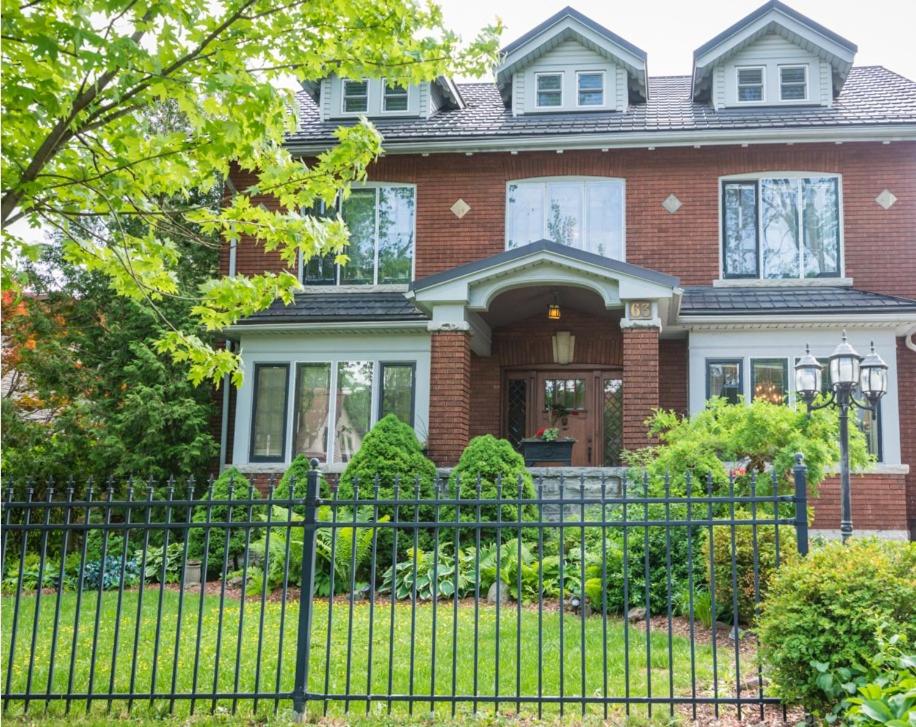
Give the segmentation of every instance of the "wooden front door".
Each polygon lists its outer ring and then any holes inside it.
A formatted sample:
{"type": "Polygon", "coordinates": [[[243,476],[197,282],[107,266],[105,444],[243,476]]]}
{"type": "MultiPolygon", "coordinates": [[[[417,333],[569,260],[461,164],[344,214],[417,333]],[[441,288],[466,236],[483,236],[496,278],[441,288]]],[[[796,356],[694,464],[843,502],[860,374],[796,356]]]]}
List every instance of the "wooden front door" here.
{"type": "Polygon", "coordinates": [[[534,436],[539,429],[551,426],[551,405],[557,404],[569,411],[569,415],[556,422],[561,437],[576,439],[572,454],[572,466],[607,466],[619,464],[620,436],[622,414],[619,374],[611,370],[588,367],[568,367],[560,369],[513,370],[506,373],[504,385],[504,434],[517,448],[522,438],[534,436]]]}

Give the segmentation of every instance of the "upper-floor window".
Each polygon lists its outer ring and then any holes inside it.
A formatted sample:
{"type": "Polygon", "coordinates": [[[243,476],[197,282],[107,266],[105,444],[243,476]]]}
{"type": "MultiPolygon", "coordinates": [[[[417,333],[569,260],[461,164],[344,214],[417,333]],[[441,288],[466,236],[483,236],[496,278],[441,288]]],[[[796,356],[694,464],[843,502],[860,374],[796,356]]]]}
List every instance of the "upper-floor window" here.
{"type": "Polygon", "coordinates": [[[384,85],[383,102],[383,112],[395,112],[406,111],[408,108],[408,91],[406,87],[399,85],[390,85],[386,82],[384,85]]]}
{"type": "Polygon", "coordinates": [[[764,90],[765,82],[765,69],[762,67],[745,67],[737,68],[737,86],[738,92],[737,97],[739,102],[761,102],[765,100],[764,90]]]}
{"type": "Polygon", "coordinates": [[[365,79],[361,81],[343,80],[342,111],[348,113],[366,112],[368,109],[368,83],[365,79]]]}
{"type": "Polygon", "coordinates": [[[577,104],[580,106],[604,106],[604,72],[577,72],[577,104]]]}
{"type": "Polygon", "coordinates": [[[779,69],[780,91],[780,101],[802,101],[807,99],[807,66],[802,65],[800,66],[781,66],[779,69]]]}
{"type": "Polygon", "coordinates": [[[624,183],[623,179],[559,177],[548,179],[535,179],[509,182],[507,190],[507,214],[506,231],[507,249],[512,249],[544,238],[611,258],[624,259],[624,183]]]}
{"type": "Polygon", "coordinates": [[[350,231],[350,242],[344,253],[350,258],[346,265],[335,265],[333,254],[312,259],[304,265],[303,277],[306,284],[347,285],[372,284],[408,284],[412,278],[415,225],[415,187],[411,185],[380,184],[351,190],[350,196],[339,205],[339,210],[350,231]]]}
{"type": "Polygon", "coordinates": [[[740,180],[727,180],[722,182],[722,238],[723,242],[722,269],[724,278],[751,278],[782,279],[824,277],[838,277],[841,273],[840,210],[839,178],[835,176],[810,176],[792,175],[740,180]]]}
{"type": "Polygon", "coordinates": [[[563,73],[539,73],[536,76],[537,107],[560,107],[563,103],[563,91],[562,87],[563,73]]]}

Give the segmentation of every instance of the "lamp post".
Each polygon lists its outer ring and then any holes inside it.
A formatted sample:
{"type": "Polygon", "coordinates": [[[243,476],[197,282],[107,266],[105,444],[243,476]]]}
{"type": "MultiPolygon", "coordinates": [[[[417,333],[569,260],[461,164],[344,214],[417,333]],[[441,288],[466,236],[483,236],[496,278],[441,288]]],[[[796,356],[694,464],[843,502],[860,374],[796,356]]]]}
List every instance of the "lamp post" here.
{"type": "Polygon", "coordinates": [[[851,489],[849,469],[848,428],[848,412],[852,406],[874,412],[878,403],[887,390],[887,365],[876,352],[872,341],[870,353],[863,357],[849,344],[844,330],[841,342],[828,358],[831,391],[827,400],[815,406],[814,401],[821,390],[823,365],[811,354],[808,346],[804,355],[795,366],[796,391],[805,403],[809,412],[830,406],[836,406],[839,410],[840,477],[841,481],[841,536],[844,544],[852,534],[851,505],[851,489]],[[865,397],[864,402],[857,398],[857,393],[865,397]]]}

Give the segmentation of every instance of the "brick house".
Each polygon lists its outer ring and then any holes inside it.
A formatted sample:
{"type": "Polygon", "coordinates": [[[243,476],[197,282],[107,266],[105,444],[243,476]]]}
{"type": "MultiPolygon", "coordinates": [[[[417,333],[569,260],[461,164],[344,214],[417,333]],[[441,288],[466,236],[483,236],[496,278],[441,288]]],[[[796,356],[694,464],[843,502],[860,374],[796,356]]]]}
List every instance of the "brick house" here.
{"type": "MultiPolygon", "coordinates": [[[[695,413],[711,395],[795,401],[792,367],[808,343],[816,357],[829,356],[845,328],[853,345],[864,354],[872,343],[889,366],[889,388],[877,416],[858,419],[880,464],[853,480],[855,526],[903,538],[916,522],[916,378],[916,84],[882,67],[855,67],[856,45],[775,0],[731,26],[695,51],[690,76],[649,77],[645,52],[574,9],[566,8],[504,48],[494,82],[457,84],[446,78],[405,88],[389,86],[383,79],[322,79],[300,92],[300,127],[288,140],[289,149],[307,159],[333,144],[333,129],[368,115],[384,136],[385,154],[338,210],[351,227],[350,264],[338,269],[330,258],[299,261],[303,289],[292,306],[277,305],[230,328],[229,341],[241,351],[246,383],[223,396],[222,461],[252,473],[280,472],[298,452],[318,457],[329,472],[340,471],[376,419],[392,411],[411,423],[439,466],[453,465],[470,437],[487,432],[518,442],[548,423],[551,402],[576,412],[563,423],[563,435],[573,438],[572,464],[583,468],[619,466],[620,450],[646,445],[645,418],[654,406],[695,413]]],[[[283,266],[251,239],[224,249],[222,273],[241,276],[283,266]]],[[[836,530],[839,520],[838,487],[835,478],[822,485],[814,528],[836,530]]],[[[238,172],[229,185],[244,189],[255,178],[238,172]]]]}

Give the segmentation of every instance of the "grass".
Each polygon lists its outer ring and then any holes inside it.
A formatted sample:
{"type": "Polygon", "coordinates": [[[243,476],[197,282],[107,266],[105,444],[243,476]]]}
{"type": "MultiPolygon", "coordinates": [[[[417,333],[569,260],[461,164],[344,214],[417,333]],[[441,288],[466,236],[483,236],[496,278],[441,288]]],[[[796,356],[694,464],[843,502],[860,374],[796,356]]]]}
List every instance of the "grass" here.
{"type": "MultiPolygon", "coordinates": [[[[335,602],[330,610],[327,601],[314,602],[309,687],[311,693],[348,695],[352,698],[309,702],[312,716],[370,713],[366,724],[378,724],[386,714],[387,700],[376,696],[367,709],[366,695],[474,695],[480,695],[478,709],[493,712],[493,694],[508,695],[647,696],[650,678],[652,696],[690,695],[694,676],[698,694],[708,692],[713,681],[711,645],[697,643],[692,667],[689,639],[652,628],[648,648],[644,624],[626,626],[621,620],[593,616],[584,622],[571,613],[564,614],[562,635],[563,682],[561,687],[561,632],[558,612],[544,612],[539,645],[539,612],[524,607],[519,624],[515,604],[502,607],[497,630],[496,608],[482,603],[475,631],[474,607],[462,603],[455,612],[452,602],[418,605],[413,623],[409,604],[396,604],[393,613],[389,602],[377,602],[371,621],[368,602],[335,602]]],[[[274,699],[168,699],[168,693],[241,692],[288,692],[293,689],[299,604],[295,601],[265,603],[227,599],[221,610],[218,596],[185,594],[179,619],[179,594],[172,590],[147,589],[143,594],[136,641],[139,590],[125,592],[119,618],[116,592],[105,592],[96,611],[97,592],[83,592],[75,640],[76,593],[68,592],[61,597],[59,628],[54,636],[55,595],[42,595],[33,655],[31,645],[36,604],[35,594],[21,596],[11,672],[6,673],[15,599],[2,598],[3,659],[4,692],[47,692],[52,648],[54,653],[50,692],[65,695],[71,682],[73,694],[100,694],[133,692],[156,696],[133,701],[133,717],[195,714],[228,712],[259,720],[273,713],[274,699]],[[258,631],[263,620],[262,647],[258,649],[258,631]],[[161,597],[162,620],[157,620],[161,597]]],[[[128,701],[118,697],[109,704],[107,697],[73,703],[72,712],[89,718],[127,715],[128,701]]],[[[733,651],[719,645],[718,672],[720,695],[733,683],[733,651]]],[[[414,705],[413,714],[451,716],[450,704],[425,700],[414,705]]],[[[23,701],[10,702],[6,716],[28,721],[23,701]]],[[[64,703],[50,700],[47,715],[64,717],[64,703]]],[[[470,715],[475,703],[470,699],[457,704],[457,715],[470,715]]],[[[29,712],[43,714],[46,703],[33,699],[29,712]]],[[[395,715],[407,714],[407,704],[395,701],[391,708],[395,715]]],[[[499,713],[517,710],[515,699],[500,704],[499,713]]],[[[565,715],[581,715],[580,704],[566,704],[565,715]]],[[[557,703],[544,706],[545,717],[559,714],[557,703]]],[[[603,716],[604,705],[589,704],[588,713],[603,716]]],[[[281,699],[278,715],[289,714],[290,700],[281,699]]],[[[536,715],[537,706],[522,702],[521,711],[536,715]]],[[[631,714],[646,716],[645,705],[636,705],[631,714]]],[[[668,714],[668,706],[655,705],[655,715],[668,714]]],[[[612,704],[611,715],[623,715],[622,707],[612,704]]],[[[193,723],[209,724],[206,717],[195,717],[193,723]]]]}

